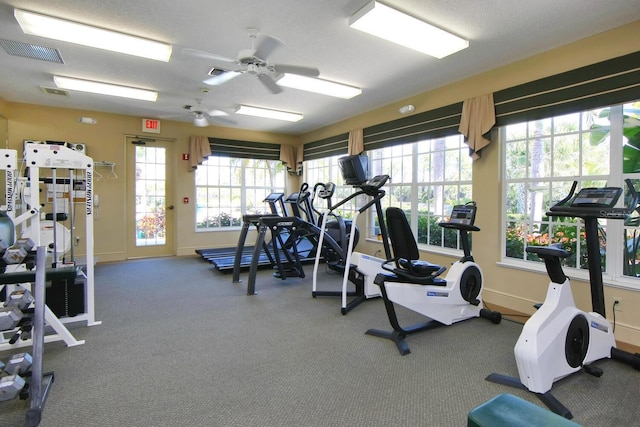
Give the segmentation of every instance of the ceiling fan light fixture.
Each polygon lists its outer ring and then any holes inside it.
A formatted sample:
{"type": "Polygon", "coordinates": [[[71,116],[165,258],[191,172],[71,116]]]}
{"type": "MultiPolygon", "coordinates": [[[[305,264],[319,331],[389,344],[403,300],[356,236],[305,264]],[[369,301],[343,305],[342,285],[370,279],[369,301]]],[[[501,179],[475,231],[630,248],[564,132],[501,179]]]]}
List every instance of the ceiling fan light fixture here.
{"type": "Polygon", "coordinates": [[[114,96],[134,99],[153,102],[157,101],[158,92],[150,90],[124,86],[116,85],[108,83],[79,79],[54,75],[53,78],[54,82],[58,88],[104,95],[114,96]]]}
{"type": "Polygon", "coordinates": [[[371,1],[351,17],[348,26],[440,59],[468,47],[469,41],[434,26],[376,1],[371,1]]]}
{"type": "Polygon", "coordinates": [[[281,120],[285,121],[296,122],[304,118],[302,114],[262,108],[258,107],[248,106],[244,105],[240,105],[236,110],[237,114],[259,117],[281,120]]]}
{"type": "Polygon", "coordinates": [[[297,74],[285,73],[275,82],[280,86],[312,92],[345,99],[350,99],[361,94],[362,93],[362,89],[327,80],[312,77],[304,76],[297,74]]]}
{"type": "Polygon", "coordinates": [[[206,117],[205,117],[201,114],[196,114],[196,115],[193,122],[195,126],[200,127],[206,127],[210,124],[209,123],[206,117]]]}
{"type": "Polygon", "coordinates": [[[14,9],[14,16],[25,34],[33,35],[117,52],[165,62],[169,61],[173,47],[169,44],[83,24],[19,9],[14,9]]]}

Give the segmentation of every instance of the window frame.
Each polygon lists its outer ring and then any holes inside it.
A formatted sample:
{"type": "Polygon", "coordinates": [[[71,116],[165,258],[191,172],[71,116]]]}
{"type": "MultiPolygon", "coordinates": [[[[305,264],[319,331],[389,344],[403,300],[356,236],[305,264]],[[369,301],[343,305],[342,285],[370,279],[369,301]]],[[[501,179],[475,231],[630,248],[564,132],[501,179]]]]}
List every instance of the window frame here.
{"type": "MultiPolygon", "coordinates": [[[[508,179],[507,174],[507,142],[506,129],[507,125],[499,127],[498,132],[501,192],[501,225],[500,266],[531,271],[546,272],[544,264],[540,262],[517,258],[507,257],[507,228],[508,220],[507,194],[508,186],[516,182],[537,182],[560,183],[564,182],[569,184],[574,180],[579,182],[579,189],[583,182],[597,180],[606,181],[607,185],[621,187],[626,190],[624,180],[628,178],[636,181],[635,189],[640,187],[636,184],[640,178],[640,173],[624,173],[622,168],[623,112],[624,103],[585,110],[576,113],[583,113],[600,109],[608,108],[610,112],[609,156],[608,161],[609,172],[605,175],[585,175],[565,177],[517,178],[508,179]]],[[[608,286],[637,290],[640,288],[640,279],[624,275],[623,258],[624,239],[623,232],[625,228],[630,229],[634,227],[625,226],[624,221],[614,220],[606,220],[606,251],[603,258],[606,265],[606,270],[602,272],[603,283],[608,286]]],[[[568,276],[586,281],[590,281],[588,269],[562,265],[568,276]]],[[[530,215],[526,220],[532,223],[530,215]]],[[[622,197],[618,207],[624,201],[622,197]]],[[[579,163],[582,164],[582,156],[579,163]]],[[[578,130],[581,134],[585,132],[578,130]]]]}
{"type": "MultiPolygon", "coordinates": [[[[418,215],[410,215],[411,212],[417,212],[420,205],[419,200],[421,195],[418,191],[420,186],[460,186],[468,186],[469,200],[473,200],[472,175],[472,160],[468,153],[469,147],[465,144],[463,134],[453,134],[448,136],[439,138],[427,138],[417,141],[369,150],[364,153],[369,159],[370,176],[389,174],[391,178],[383,188],[387,193],[381,202],[383,209],[390,206],[397,206],[408,212],[408,217],[414,236],[418,239],[418,228],[419,220],[418,215]],[[435,140],[443,140],[443,155],[457,150],[458,165],[456,173],[458,180],[447,180],[444,176],[441,180],[425,181],[419,181],[419,159],[420,147],[429,144],[433,146],[435,140]],[[408,179],[396,180],[389,169],[389,162],[395,161],[404,170],[405,162],[410,160],[411,165],[408,179]],[[392,195],[402,188],[408,189],[409,197],[408,202],[399,203],[391,199],[392,195]],[[462,159],[466,159],[467,175],[464,179],[460,179],[462,159]],[[402,153],[399,157],[392,155],[402,153]]],[[[444,245],[447,240],[444,236],[445,228],[438,228],[441,233],[441,245],[434,245],[423,242],[418,242],[419,249],[423,251],[456,256],[461,256],[462,248],[459,238],[459,233],[451,231],[456,234],[455,247],[449,247],[444,245]]],[[[311,163],[320,160],[335,159],[335,165],[325,166],[331,170],[327,174],[340,187],[342,183],[342,177],[336,174],[340,173],[337,163],[337,159],[345,155],[339,155],[329,158],[317,159],[305,161],[304,170],[304,176],[310,186],[315,184],[308,181],[314,174],[309,174],[309,170],[314,168],[311,163]]],[[[367,232],[363,234],[365,238],[371,241],[378,241],[378,228],[376,224],[377,218],[374,208],[366,213],[366,228],[367,232]]],[[[438,218],[437,222],[447,218],[455,204],[466,203],[466,199],[447,204],[443,200],[442,212],[432,216],[438,218]]],[[[345,206],[341,215],[348,216],[366,201],[359,197],[357,202],[350,206],[345,206]]],[[[345,196],[354,190],[350,190],[343,193],[335,192],[340,195],[345,196]]],[[[437,152],[433,149],[427,152],[432,154],[437,152]]],[[[343,185],[342,189],[351,188],[343,185]]]]}
{"type": "MultiPolygon", "coordinates": [[[[266,205],[260,202],[257,193],[261,190],[265,191],[264,197],[273,192],[280,192],[285,193],[287,168],[278,160],[243,158],[213,155],[208,157],[194,172],[194,198],[196,207],[194,214],[194,228],[196,233],[205,232],[238,231],[242,226],[242,215],[247,214],[249,209],[256,213],[266,213],[268,209],[266,205]],[[208,193],[210,189],[227,190],[231,194],[239,192],[239,207],[233,204],[234,196],[230,197],[229,202],[231,210],[230,218],[231,224],[227,226],[208,226],[200,227],[199,224],[203,222],[199,218],[199,209],[224,211],[225,206],[208,206],[208,199],[202,208],[198,208],[202,202],[198,197],[202,189],[208,193]],[[221,182],[213,185],[208,183],[212,181],[208,176],[202,177],[202,173],[210,174],[213,169],[220,168],[219,164],[209,165],[209,161],[228,161],[228,165],[223,165],[230,170],[240,167],[239,182],[232,182],[232,172],[229,176],[230,180],[228,186],[221,182]],[[275,173],[272,182],[263,186],[257,185],[257,180],[247,185],[247,177],[252,169],[256,171],[265,171],[268,167],[259,167],[263,164],[270,164],[275,173]],[[238,212],[239,218],[234,218],[234,212],[238,212]],[[199,180],[205,181],[200,185],[199,180]],[[253,192],[253,197],[248,196],[253,192]],[[237,165],[232,164],[238,161],[237,165]]],[[[206,215],[204,222],[211,216],[206,215]]],[[[219,212],[218,219],[223,212],[219,212]]],[[[216,180],[220,178],[219,172],[216,180]]]]}

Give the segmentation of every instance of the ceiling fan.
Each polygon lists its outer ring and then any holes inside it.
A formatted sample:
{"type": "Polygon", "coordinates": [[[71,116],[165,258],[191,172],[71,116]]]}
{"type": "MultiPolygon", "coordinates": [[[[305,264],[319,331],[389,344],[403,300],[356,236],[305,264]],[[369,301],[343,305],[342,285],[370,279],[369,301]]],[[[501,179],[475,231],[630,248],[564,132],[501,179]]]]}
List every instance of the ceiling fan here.
{"type": "Polygon", "coordinates": [[[258,29],[248,28],[247,32],[251,42],[251,48],[238,51],[237,59],[233,59],[210,53],[188,48],[182,49],[185,54],[213,60],[219,62],[221,66],[214,66],[209,73],[210,77],[202,82],[209,85],[220,85],[242,74],[250,74],[255,76],[274,94],[281,92],[281,87],[276,84],[275,76],[284,73],[295,74],[312,77],[317,77],[320,71],[316,68],[292,65],[274,64],[268,62],[266,58],[283,43],[277,39],[266,35],[256,48],[256,41],[260,33],[258,29]]]}
{"type": "MultiPolygon", "coordinates": [[[[197,105],[184,105],[182,109],[186,110],[186,114],[193,116],[193,124],[198,127],[204,127],[209,126],[210,120],[230,124],[235,124],[235,121],[226,117],[230,114],[222,110],[214,109],[207,109],[201,105],[202,101],[201,99],[196,99],[197,105]]],[[[185,114],[180,115],[162,116],[161,118],[183,117],[185,114]]]]}

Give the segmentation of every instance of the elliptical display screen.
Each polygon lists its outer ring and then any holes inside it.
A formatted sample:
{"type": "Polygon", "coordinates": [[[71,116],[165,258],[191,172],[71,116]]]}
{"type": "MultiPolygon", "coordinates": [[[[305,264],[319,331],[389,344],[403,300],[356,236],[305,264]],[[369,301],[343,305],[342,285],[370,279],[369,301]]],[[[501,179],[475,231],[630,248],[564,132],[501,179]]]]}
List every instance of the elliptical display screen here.
{"type": "Polygon", "coordinates": [[[368,157],[363,155],[350,155],[338,159],[339,164],[345,184],[350,185],[360,185],[364,183],[368,180],[368,169],[369,164],[368,157]]]}

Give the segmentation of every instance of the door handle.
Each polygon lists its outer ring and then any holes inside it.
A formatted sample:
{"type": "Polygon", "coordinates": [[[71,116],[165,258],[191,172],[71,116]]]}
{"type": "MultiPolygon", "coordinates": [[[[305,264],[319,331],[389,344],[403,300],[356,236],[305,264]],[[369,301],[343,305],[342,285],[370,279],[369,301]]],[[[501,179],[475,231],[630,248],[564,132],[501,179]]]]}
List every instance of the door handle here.
{"type": "Polygon", "coordinates": [[[174,209],[174,205],[169,205],[171,206],[167,206],[167,209],[172,210],[174,209]]]}

